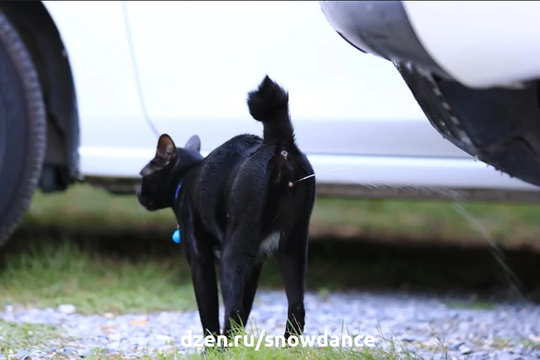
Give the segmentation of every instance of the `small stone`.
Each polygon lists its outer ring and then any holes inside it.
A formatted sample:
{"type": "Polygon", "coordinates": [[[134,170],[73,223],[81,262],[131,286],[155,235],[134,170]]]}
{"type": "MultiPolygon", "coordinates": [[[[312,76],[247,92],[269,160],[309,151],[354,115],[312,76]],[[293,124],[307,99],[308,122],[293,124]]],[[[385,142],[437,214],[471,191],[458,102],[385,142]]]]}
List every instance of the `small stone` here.
{"type": "Polygon", "coordinates": [[[91,347],[86,349],[79,349],[77,352],[78,356],[82,358],[84,358],[88,356],[92,351],[91,347]]]}
{"type": "Polygon", "coordinates": [[[15,354],[15,357],[19,360],[31,360],[31,357],[29,355],[29,351],[23,350],[22,350],[15,354]]]}
{"type": "Polygon", "coordinates": [[[103,316],[106,318],[110,318],[108,319],[113,318],[114,318],[114,314],[109,312],[106,313],[105,312],[103,316]]]}
{"type": "Polygon", "coordinates": [[[62,348],[62,352],[66,354],[70,354],[78,352],[77,351],[77,349],[72,348],[68,347],[63,349],[62,348]]]}
{"type": "Polygon", "coordinates": [[[174,340],[171,336],[164,335],[160,334],[156,334],[155,337],[155,339],[161,342],[170,342],[174,340]]]}
{"type": "Polygon", "coordinates": [[[139,346],[147,346],[148,344],[148,339],[146,338],[139,337],[135,338],[131,338],[130,342],[139,346]]]}
{"type": "Polygon", "coordinates": [[[119,341],[115,341],[107,345],[107,350],[110,352],[114,352],[119,350],[121,346],[121,343],[119,341]]]}
{"type": "Polygon", "coordinates": [[[102,342],[102,343],[107,342],[108,342],[108,337],[103,335],[97,335],[96,340],[102,342]]]}
{"type": "Polygon", "coordinates": [[[489,358],[489,353],[485,351],[478,351],[480,352],[475,352],[475,359],[485,359],[489,358]]]}
{"type": "Polygon", "coordinates": [[[60,312],[64,314],[73,314],[76,312],[76,308],[74,305],[70,304],[63,304],[58,307],[59,312],[60,312]]]}
{"type": "Polygon", "coordinates": [[[123,336],[119,333],[113,333],[108,336],[109,340],[114,341],[112,342],[120,341],[122,337],[123,336]]]}
{"type": "Polygon", "coordinates": [[[141,326],[146,325],[149,323],[145,320],[132,320],[131,322],[130,320],[130,325],[135,326],[141,326]]]}
{"type": "Polygon", "coordinates": [[[448,347],[448,350],[455,351],[456,351],[465,343],[463,342],[459,342],[461,343],[454,344],[448,347]]]}
{"type": "Polygon", "coordinates": [[[469,355],[474,352],[473,351],[471,348],[464,346],[460,348],[461,354],[464,355],[469,355]]]}

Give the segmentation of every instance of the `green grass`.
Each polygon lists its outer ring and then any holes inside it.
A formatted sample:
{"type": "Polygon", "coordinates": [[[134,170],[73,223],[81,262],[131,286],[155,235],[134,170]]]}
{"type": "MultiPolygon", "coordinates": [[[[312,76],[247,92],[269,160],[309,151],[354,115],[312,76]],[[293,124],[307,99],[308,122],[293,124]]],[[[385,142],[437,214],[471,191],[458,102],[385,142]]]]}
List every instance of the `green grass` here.
{"type": "Polygon", "coordinates": [[[0,273],[0,305],[29,305],[41,307],[56,306],[63,304],[73,304],[81,314],[106,313],[143,312],[165,310],[182,310],[194,307],[192,288],[183,259],[163,259],[141,258],[134,260],[101,255],[97,252],[85,249],[67,241],[57,244],[30,242],[30,246],[23,251],[5,254],[5,267],[0,273]]]}
{"type": "MultiPolygon", "coordinates": [[[[326,228],[325,234],[333,233],[351,237],[364,236],[378,239],[393,238],[406,238],[417,242],[430,241],[477,243],[485,241],[476,229],[472,228],[464,217],[454,210],[450,202],[361,200],[332,199],[318,199],[311,224],[316,232],[326,228]]],[[[474,203],[463,203],[465,208],[485,229],[495,241],[505,244],[530,244],[537,241],[540,230],[540,205],[527,204],[474,203]]]]}
{"type": "MultiPolygon", "coordinates": [[[[357,359],[361,360],[406,359],[418,359],[412,353],[406,357],[397,355],[387,351],[381,350],[360,350],[325,348],[316,349],[312,348],[299,349],[266,348],[256,351],[251,348],[231,348],[226,353],[208,352],[206,359],[211,360],[233,360],[237,359],[252,360],[266,359],[271,360],[301,359],[312,360],[357,359]]],[[[201,359],[201,355],[186,355],[182,353],[172,351],[170,352],[156,352],[152,354],[137,356],[138,359],[145,360],[158,360],[201,359]]],[[[127,360],[132,358],[125,357],[121,355],[113,356],[109,356],[97,350],[85,359],[91,360],[127,360]]]]}
{"type": "MultiPolygon", "coordinates": [[[[71,238],[58,241],[45,237],[33,239],[14,239],[10,250],[0,253],[0,262],[4,263],[0,271],[0,307],[7,305],[25,305],[39,307],[54,307],[64,304],[74,304],[80,314],[93,314],[139,312],[145,313],[163,310],[177,310],[196,309],[188,265],[181,248],[171,242],[149,245],[140,239],[128,241],[124,246],[124,250],[115,248],[112,239],[107,239],[103,249],[93,242],[97,240],[71,238]]],[[[308,290],[317,292],[324,297],[336,292],[352,289],[373,290],[388,289],[440,291],[456,290],[475,291],[479,288],[491,288],[504,289],[506,284],[500,281],[501,270],[488,251],[484,249],[462,251],[445,248],[409,248],[396,245],[379,246],[348,241],[328,240],[317,240],[310,244],[306,282],[308,290]]],[[[508,255],[512,268],[530,291],[540,288],[539,278],[535,276],[540,270],[539,258],[528,253],[529,261],[520,260],[521,255],[508,255]]],[[[271,258],[264,266],[259,288],[283,290],[283,283],[275,258],[271,258]]],[[[488,307],[480,298],[471,303],[452,304],[448,306],[488,307]]]]}
{"type": "Polygon", "coordinates": [[[459,309],[467,309],[482,310],[486,310],[495,309],[496,308],[494,304],[490,302],[485,301],[481,301],[475,300],[476,301],[466,302],[449,302],[445,303],[446,307],[450,308],[459,309]]]}
{"type": "MultiPolygon", "coordinates": [[[[440,359],[445,358],[440,356],[436,357],[423,357],[416,354],[410,350],[406,350],[400,353],[392,350],[387,350],[380,348],[369,348],[359,349],[342,347],[340,348],[326,347],[316,348],[302,347],[292,348],[270,347],[261,347],[258,351],[251,347],[232,347],[225,351],[213,350],[209,350],[204,358],[208,360],[234,360],[238,359],[251,360],[267,359],[272,360],[300,359],[311,360],[330,360],[339,359],[346,360],[350,359],[369,360],[415,360],[440,359]]],[[[199,353],[186,353],[174,350],[160,352],[156,351],[146,354],[137,354],[137,359],[146,360],[193,360],[203,358],[199,353]]],[[[116,355],[111,355],[104,352],[100,349],[94,349],[84,358],[88,360],[130,360],[134,358],[120,354],[116,355]]],[[[56,359],[64,359],[63,355],[59,355],[56,359]]]]}
{"type": "MultiPolygon", "coordinates": [[[[182,250],[169,239],[175,224],[172,211],[149,212],[139,206],[134,196],[112,196],[106,191],[78,184],[65,193],[49,195],[36,194],[17,237],[9,245],[18,245],[18,249],[3,253],[5,267],[0,273],[0,304],[25,304],[42,307],[67,303],[75,305],[81,314],[102,313],[148,312],[162,310],[180,310],[195,307],[189,272],[182,250]],[[100,242],[107,245],[123,243],[122,250],[114,252],[96,250],[100,242]],[[70,236],[64,241],[51,240],[50,228],[56,228],[58,236],[70,236]],[[151,252],[160,247],[166,256],[154,256],[151,252]],[[138,252],[133,258],[130,252],[138,252]]],[[[498,280],[497,270],[488,251],[483,248],[475,252],[470,250],[464,255],[450,248],[402,250],[402,244],[397,242],[385,248],[348,241],[312,240],[308,267],[307,288],[323,294],[350,288],[366,289],[384,287],[409,288],[411,283],[434,288],[440,284],[474,287],[498,280]],[[471,264],[456,268],[452,264],[465,261],[471,264]]],[[[317,199],[312,222],[313,234],[362,235],[379,239],[428,239],[430,244],[442,239],[463,238],[479,244],[483,241],[447,203],[350,200],[324,199],[317,199]]],[[[530,242],[540,231],[540,207],[529,205],[467,204],[468,211],[500,242],[530,242]]],[[[264,268],[260,287],[282,289],[282,281],[276,263],[272,258],[264,268]]],[[[516,262],[530,265],[519,276],[533,272],[530,264],[538,262],[532,259],[516,262]]]]}
{"type": "MultiPolygon", "coordinates": [[[[484,241],[476,229],[473,229],[463,217],[453,209],[449,202],[361,200],[319,198],[316,202],[311,224],[311,232],[313,236],[369,237],[380,239],[404,238],[416,241],[459,241],[471,243],[484,241]]],[[[25,217],[23,226],[38,226],[93,231],[97,229],[104,231],[119,229],[145,230],[160,229],[168,229],[174,232],[175,220],[170,209],[156,212],[148,212],[138,204],[135,196],[127,195],[111,196],[107,191],[84,185],[76,185],[64,193],[46,195],[37,193],[25,217]]],[[[506,244],[530,244],[535,242],[540,232],[540,206],[532,204],[465,203],[465,208],[487,231],[495,241],[506,244]]]]}
{"type": "MultiPolygon", "coordinates": [[[[407,351],[399,354],[394,351],[379,348],[371,349],[337,348],[328,347],[314,348],[304,347],[292,348],[268,347],[262,347],[257,351],[251,347],[240,347],[236,348],[230,348],[224,352],[216,350],[209,350],[205,359],[212,360],[234,360],[238,359],[251,360],[267,359],[272,360],[300,359],[311,360],[330,360],[339,359],[346,360],[350,359],[369,360],[402,360],[425,359],[427,358],[416,355],[413,351],[407,351]]],[[[167,352],[155,352],[151,354],[137,356],[138,359],[147,360],[158,360],[201,359],[201,355],[197,354],[187,354],[175,351],[167,352]]],[[[108,359],[113,360],[127,360],[128,358],[121,355],[112,356],[108,356],[97,349],[85,359],[92,360],[108,359]]]]}
{"type": "Polygon", "coordinates": [[[19,324],[0,320],[0,356],[6,354],[10,350],[14,352],[24,349],[40,349],[46,346],[52,342],[59,339],[62,333],[57,327],[49,325],[40,325],[25,323],[19,324]]]}
{"type": "Polygon", "coordinates": [[[535,340],[525,340],[520,343],[524,346],[524,347],[536,350],[540,349],[540,338],[536,338],[535,340]]]}

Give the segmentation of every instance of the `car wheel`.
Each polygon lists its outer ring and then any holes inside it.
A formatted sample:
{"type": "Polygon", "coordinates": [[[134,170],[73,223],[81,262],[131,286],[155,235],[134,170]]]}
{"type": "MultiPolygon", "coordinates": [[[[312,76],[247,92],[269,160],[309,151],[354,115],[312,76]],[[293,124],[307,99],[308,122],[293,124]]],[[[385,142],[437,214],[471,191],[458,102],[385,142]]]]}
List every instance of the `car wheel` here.
{"type": "Polygon", "coordinates": [[[30,202],[37,185],[41,172],[46,146],[46,112],[40,83],[37,72],[27,48],[16,30],[2,11],[0,11],[0,246],[4,245],[22,218],[30,202]]]}

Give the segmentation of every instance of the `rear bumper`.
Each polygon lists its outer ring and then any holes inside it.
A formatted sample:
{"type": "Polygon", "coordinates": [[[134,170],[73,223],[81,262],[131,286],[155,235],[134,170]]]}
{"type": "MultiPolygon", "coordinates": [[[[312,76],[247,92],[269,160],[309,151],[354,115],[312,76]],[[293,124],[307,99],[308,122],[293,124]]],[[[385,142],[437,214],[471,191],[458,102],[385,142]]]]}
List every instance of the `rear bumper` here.
{"type": "Polygon", "coordinates": [[[442,77],[449,78],[448,74],[438,65],[425,49],[416,35],[409,21],[402,1],[320,1],[321,8],[327,20],[335,31],[352,46],[363,52],[378,56],[391,61],[401,61],[414,62],[416,66],[423,68],[442,77]]]}
{"type": "Polygon", "coordinates": [[[437,2],[397,1],[386,2],[356,1],[322,2],[321,7],[331,26],[352,45],[366,52],[392,61],[400,73],[427,117],[438,132],[460,149],[512,176],[540,187],[540,80],[540,26],[540,2],[437,2]]]}
{"type": "Polygon", "coordinates": [[[466,86],[473,88],[485,88],[499,86],[507,86],[540,78],[540,26],[540,2],[487,2],[465,1],[460,2],[418,1],[320,1],[321,8],[331,26],[349,43],[362,51],[393,61],[412,63],[421,70],[427,71],[442,78],[455,80],[466,86]]]}

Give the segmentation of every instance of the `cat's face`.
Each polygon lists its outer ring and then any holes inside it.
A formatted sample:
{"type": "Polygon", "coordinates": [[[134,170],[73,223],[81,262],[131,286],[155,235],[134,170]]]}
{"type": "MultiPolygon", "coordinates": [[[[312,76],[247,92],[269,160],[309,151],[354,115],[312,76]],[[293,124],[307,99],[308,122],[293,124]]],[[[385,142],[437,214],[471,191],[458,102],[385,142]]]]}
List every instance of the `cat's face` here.
{"type": "Polygon", "coordinates": [[[178,185],[173,182],[179,178],[180,174],[194,164],[202,159],[200,152],[201,143],[199,137],[195,135],[191,137],[183,148],[177,148],[168,134],[162,134],[158,141],[155,157],[141,170],[140,174],[142,178],[141,184],[136,193],[139,203],[146,209],[150,211],[154,211],[166,208],[172,206],[174,189],[178,185]]]}

